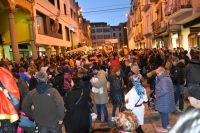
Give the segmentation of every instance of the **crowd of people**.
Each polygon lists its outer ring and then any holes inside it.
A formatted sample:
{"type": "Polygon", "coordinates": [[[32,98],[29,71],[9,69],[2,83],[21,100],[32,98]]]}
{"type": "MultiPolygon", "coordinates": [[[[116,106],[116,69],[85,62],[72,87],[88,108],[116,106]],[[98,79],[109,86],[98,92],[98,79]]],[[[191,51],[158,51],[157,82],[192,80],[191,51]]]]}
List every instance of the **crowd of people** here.
{"type": "MultiPolygon", "coordinates": [[[[3,58],[0,63],[0,96],[1,100],[0,107],[0,133],[19,133],[28,132],[51,133],[61,133],[63,124],[67,133],[83,133],[96,132],[93,128],[92,122],[95,118],[95,113],[97,116],[95,122],[105,122],[111,130],[110,122],[116,123],[114,132],[131,132],[144,133],[143,129],[145,109],[144,103],[148,103],[151,108],[160,113],[162,123],[162,127],[155,129],[159,132],[166,132],[170,131],[171,127],[169,123],[169,112],[185,112],[186,108],[184,105],[184,88],[188,87],[188,95],[191,106],[190,108],[200,109],[200,64],[199,51],[193,49],[189,52],[182,49],[171,50],[163,49],[142,49],[140,50],[132,50],[127,52],[116,52],[106,53],[102,51],[95,51],[88,53],[81,52],[75,53],[69,53],[64,56],[53,56],[49,59],[45,57],[40,57],[36,60],[26,59],[21,59],[19,63],[13,62],[3,58]],[[33,128],[27,128],[30,123],[25,126],[21,126],[24,116],[34,125],[33,128]],[[146,80],[150,87],[150,94],[148,95],[143,85],[146,80]],[[108,107],[109,102],[112,106],[111,116],[109,116],[108,107]]],[[[171,130],[175,133],[179,126],[175,125],[171,130]]]]}

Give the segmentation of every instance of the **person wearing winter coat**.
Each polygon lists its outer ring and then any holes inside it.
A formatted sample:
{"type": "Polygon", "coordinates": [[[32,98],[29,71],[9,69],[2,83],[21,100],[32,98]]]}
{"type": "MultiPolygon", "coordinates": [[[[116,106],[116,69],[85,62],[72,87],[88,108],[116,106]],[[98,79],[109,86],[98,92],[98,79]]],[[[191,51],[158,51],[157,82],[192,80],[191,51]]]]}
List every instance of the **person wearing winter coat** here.
{"type": "Polygon", "coordinates": [[[69,133],[88,133],[90,129],[90,117],[91,109],[90,105],[91,101],[90,92],[90,88],[91,86],[89,78],[85,75],[85,70],[84,70],[81,68],[73,77],[72,79],[74,84],[72,86],[72,90],[65,94],[64,101],[66,109],[67,110],[66,113],[64,120],[65,130],[69,133]]]}
{"type": "Polygon", "coordinates": [[[64,79],[63,86],[63,90],[65,93],[65,95],[70,92],[70,91],[72,87],[73,81],[72,82],[72,77],[73,73],[71,68],[69,66],[65,66],[64,69],[64,74],[63,75],[64,79]]]}
{"type": "Polygon", "coordinates": [[[64,96],[65,94],[65,92],[63,88],[64,84],[64,75],[63,71],[61,67],[59,67],[56,69],[56,73],[55,76],[52,80],[53,87],[57,89],[61,96],[64,96]]]}
{"type": "Polygon", "coordinates": [[[177,111],[176,110],[174,94],[174,91],[173,84],[171,79],[163,67],[158,67],[160,68],[156,69],[157,79],[155,88],[156,88],[155,92],[156,96],[155,105],[155,109],[160,113],[162,122],[162,126],[163,127],[155,129],[159,132],[168,132],[169,124],[169,118],[168,113],[177,111]]]}
{"type": "Polygon", "coordinates": [[[113,107],[112,112],[112,117],[111,121],[114,121],[115,119],[115,114],[118,107],[119,109],[120,110],[124,104],[124,99],[123,84],[123,80],[121,76],[120,75],[120,68],[113,68],[112,71],[112,73],[110,77],[109,76],[110,86],[110,99],[113,107]]]}
{"type": "Polygon", "coordinates": [[[37,82],[37,78],[36,80],[35,75],[37,71],[35,67],[34,66],[30,66],[28,69],[28,71],[31,77],[30,76],[29,87],[29,91],[33,90],[34,89],[35,89],[37,82]]]}
{"type": "Polygon", "coordinates": [[[120,67],[120,61],[118,56],[116,52],[115,53],[114,51],[113,56],[110,60],[110,65],[111,69],[120,67]]]}
{"type": "Polygon", "coordinates": [[[54,88],[47,84],[48,77],[46,76],[48,75],[43,72],[38,72],[36,75],[37,83],[36,88],[29,92],[24,99],[22,103],[22,108],[25,113],[29,116],[34,119],[38,126],[38,129],[40,133],[49,133],[47,132],[56,133],[60,133],[62,132],[61,127],[62,122],[64,118],[65,110],[64,103],[62,98],[58,91],[54,88]]]}
{"type": "Polygon", "coordinates": [[[174,64],[174,71],[172,80],[175,88],[175,101],[176,105],[178,101],[179,103],[179,109],[177,109],[177,111],[182,112],[183,112],[184,108],[184,92],[185,76],[185,62],[182,58],[181,60],[173,61],[172,62],[173,66],[174,64]]]}
{"type": "Polygon", "coordinates": [[[100,91],[95,92],[93,87],[93,94],[92,92],[94,103],[96,104],[97,116],[97,120],[100,121],[101,121],[101,113],[103,110],[104,116],[104,120],[107,124],[108,120],[108,113],[107,106],[108,100],[108,96],[107,79],[107,74],[101,67],[99,71],[98,69],[97,75],[93,78],[91,80],[92,86],[96,88],[96,89],[100,91]],[[96,82],[93,82],[93,80],[96,76],[97,80],[96,82]]]}
{"type": "MultiPolygon", "coordinates": [[[[13,76],[8,69],[1,67],[0,67],[0,104],[0,133],[15,133],[15,123],[19,118],[18,114],[18,110],[17,109],[19,108],[19,104],[18,104],[20,100],[20,92],[15,80],[13,76]],[[15,103],[13,104],[9,99],[11,95],[14,97],[15,97],[15,103]]],[[[0,65],[1,66],[1,63],[0,65]]]]}
{"type": "Polygon", "coordinates": [[[19,74],[22,79],[28,84],[30,80],[30,77],[25,73],[25,69],[22,67],[20,68],[19,69],[19,74]]]}
{"type": "Polygon", "coordinates": [[[199,79],[200,71],[200,62],[199,55],[199,51],[197,51],[191,50],[190,55],[191,53],[191,59],[187,65],[186,68],[186,78],[188,86],[189,91],[193,91],[191,90],[193,87],[194,86],[200,85],[200,77],[199,79]]]}

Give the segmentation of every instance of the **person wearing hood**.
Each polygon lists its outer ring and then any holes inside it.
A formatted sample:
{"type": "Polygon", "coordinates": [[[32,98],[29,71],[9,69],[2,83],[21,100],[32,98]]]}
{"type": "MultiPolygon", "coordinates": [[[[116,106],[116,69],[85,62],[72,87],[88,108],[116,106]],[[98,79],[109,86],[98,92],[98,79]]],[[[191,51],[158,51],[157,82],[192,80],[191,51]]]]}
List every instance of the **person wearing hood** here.
{"type": "Polygon", "coordinates": [[[61,127],[62,122],[64,117],[65,111],[64,103],[62,98],[58,91],[54,88],[47,84],[48,77],[47,76],[44,72],[38,72],[36,75],[37,83],[36,88],[29,92],[22,102],[22,108],[23,110],[26,114],[34,119],[38,126],[39,130],[40,133],[49,133],[47,132],[56,133],[60,133],[62,132],[61,127]]]}
{"type": "Polygon", "coordinates": [[[169,122],[169,118],[168,114],[171,112],[175,112],[176,110],[174,94],[174,90],[172,81],[170,77],[167,73],[165,69],[163,67],[159,67],[156,71],[157,77],[155,89],[156,98],[155,103],[155,109],[160,113],[162,122],[162,126],[163,127],[155,129],[159,132],[168,132],[169,127],[170,129],[169,122]]]}

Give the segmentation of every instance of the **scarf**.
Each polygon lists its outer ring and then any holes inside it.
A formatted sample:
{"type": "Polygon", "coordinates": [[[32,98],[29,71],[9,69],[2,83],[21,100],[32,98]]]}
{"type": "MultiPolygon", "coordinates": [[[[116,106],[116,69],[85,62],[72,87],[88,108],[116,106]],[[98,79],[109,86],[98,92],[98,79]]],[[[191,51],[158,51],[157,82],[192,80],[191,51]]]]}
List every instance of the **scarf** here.
{"type": "Polygon", "coordinates": [[[140,98],[143,98],[144,94],[145,96],[145,91],[143,86],[142,85],[139,77],[135,77],[137,78],[133,78],[133,83],[135,87],[135,89],[137,93],[140,98]]]}
{"type": "Polygon", "coordinates": [[[46,92],[50,87],[51,86],[43,82],[39,82],[36,86],[36,89],[39,94],[42,94],[46,92]]]}

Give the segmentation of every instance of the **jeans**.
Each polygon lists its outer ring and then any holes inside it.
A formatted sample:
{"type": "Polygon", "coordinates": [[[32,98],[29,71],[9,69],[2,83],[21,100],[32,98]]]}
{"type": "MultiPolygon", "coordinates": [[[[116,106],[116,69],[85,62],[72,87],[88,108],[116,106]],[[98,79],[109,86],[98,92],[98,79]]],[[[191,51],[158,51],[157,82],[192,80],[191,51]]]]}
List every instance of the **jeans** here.
{"type": "Polygon", "coordinates": [[[9,120],[0,120],[0,133],[16,133],[15,128],[15,123],[10,123],[9,120]]]}
{"type": "Polygon", "coordinates": [[[193,85],[193,83],[188,83],[188,90],[190,91],[192,89],[193,85]]]}
{"type": "Polygon", "coordinates": [[[182,112],[184,108],[184,84],[178,84],[176,85],[175,86],[175,101],[176,105],[178,101],[179,103],[179,108],[182,112]]]}
{"type": "Polygon", "coordinates": [[[44,127],[38,125],[38,127],[39,133],[62,133],[62,125],[57,124],[55,125],[54,126],[50,128],[44,127]]]}
{"type": "Polygon", "coordinates": [[[108,114],[107,105],[105,104],[96,104],[97,114],[97,119],[101,121],[101,109],[103,111],[104,115],[104,121],[107,122],[108,122],[108,114]]]}
{"type": "Polygon", "coordinates": [[[165,130],[169,124],[169,118],[168,113],[162,112],[160,112],[162,122],[162,126],[165,130]]]}
{"type": "Polygon", "coordinates": [[[115,117],[115,115],[117,108],[116,106],[113,106],[112,113],[112,117],[115,117]]]}

